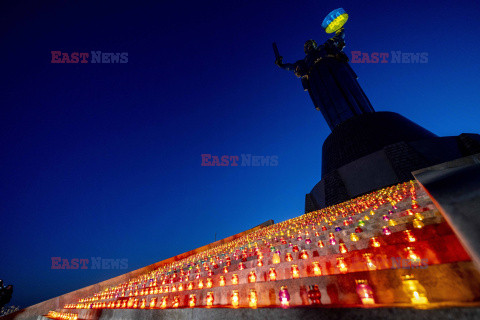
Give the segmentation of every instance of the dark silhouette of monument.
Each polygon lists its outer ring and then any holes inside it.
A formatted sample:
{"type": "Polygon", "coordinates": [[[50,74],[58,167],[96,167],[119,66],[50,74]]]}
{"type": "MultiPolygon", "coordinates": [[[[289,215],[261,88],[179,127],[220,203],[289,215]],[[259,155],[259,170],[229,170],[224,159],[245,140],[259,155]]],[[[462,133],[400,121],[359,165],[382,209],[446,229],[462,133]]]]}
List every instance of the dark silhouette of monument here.
{"type": "Polygon", "coordinates": [[[480,152],[480,136],[476,134],[463,134],[451,137],[440,137],[402,116],[392,112],[376,112],[357,81],[357,76],[348,63],[348,58],[342,50],[345,46],[344,29],[340,27],[335,35],[319,47],[314,40],[305,41],[305,58],[294,63],[284,63],[274,42],[274,49],[276,57],[275,63],[280,67],[293,72],[301,79],[303,87],[309,94],[317,110],[321,111],[332,132],[323,143],[321,179],[306,196],[305,211],[309,212],[340,203],[361,195],[384,187],[413,179],[411,172],[420,169],[480,152]]]}
{"type": "Polygon", "coordinates": [[[10,302],[11,299],[13,294],[13,286],[11,285],[9,285],[5,287],[3,283],[3,280],[0,280],[0,309],[5,305],[10,302]]]}
{"type": "Polygon", "coordinates": [[[334,37],[330,38],[323,44],[318,47],[314,40],[309,40],[305,42],[304,49],[306,55],[305,58],[294,63],[283,63],[281,56],[276,59],[276,64],[280,67],[286,70],[293,71],[296,75],[302,79],[302,84],[304,88],[309,94],[317,110],[321,111],[327,123],[332,130],[338,125],[344,121],[356,115],[360,115],[365,113],[374,112],[373,107],[362,89],[358,83],[357,76],[348,63],[349,59],[342,50],[345,46],[344,35],[344,28],[337,31],[334,37]]]}

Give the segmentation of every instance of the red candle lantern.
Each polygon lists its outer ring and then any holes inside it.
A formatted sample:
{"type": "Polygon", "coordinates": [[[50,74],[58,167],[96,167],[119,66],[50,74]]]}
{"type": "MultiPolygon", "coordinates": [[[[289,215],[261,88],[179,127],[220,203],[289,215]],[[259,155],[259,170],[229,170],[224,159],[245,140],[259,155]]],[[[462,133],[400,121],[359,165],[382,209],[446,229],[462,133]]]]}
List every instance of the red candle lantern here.
{"type": "Polygon", "coordinates": [[[312,305],[317,305],[321,304],[321,293],[318,287],[318,285],[311,285],[310,287],[309,285],[308,297],[310,300],[312,305]]]}

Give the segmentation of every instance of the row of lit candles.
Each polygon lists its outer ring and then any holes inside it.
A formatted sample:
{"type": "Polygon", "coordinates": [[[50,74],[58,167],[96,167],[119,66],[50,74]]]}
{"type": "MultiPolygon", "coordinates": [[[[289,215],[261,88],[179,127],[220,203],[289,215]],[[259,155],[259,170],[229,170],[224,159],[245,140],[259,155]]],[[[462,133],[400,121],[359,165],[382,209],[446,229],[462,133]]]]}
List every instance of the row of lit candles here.
{"type": "MultiPolygon", "coordinates": [[[[159,299],[160,303],[157,307],[157,297],[152,297],[148,303],[145,298],[140,301],[134,298],[112,301],[107,303],[98,302],[88,305],[85,304],[85,308],[101,309],[106,308],[138,308],[142,309],[147,308],[178,308],[180,305],[180,296],[174,296],[169,306],[168,303],[168,296],[164,296],[159,299]]],[[[425,289],[413,275],[407,275],[402,277],[402,286],[404,291],[410,299],[411,304],[424,304],[428,303],[425,289]]],[[[372,289],[367,280],[356,280],[356,291],[363,305],[368,305],[375,304],[374,294],[372,289]]],[[[311,304],[321,304],[321,293],[316,284],[309,287],[308,295],[311,304]]],[[[281,286],[278,296],[280,304],[284,307],[289,306],[290,300],[290,295],[287,286],[281,286]]],[[[62,313],[50,311],[48,316],[58,319],[72,320],[76,320],[76,314],[70,313],[62,313]]],[[[258,301],[258,296],[255,289],[250,289],[247,299],[249,307],[256,308],[258,301]]],[[[238,290],[232,290],[230,297],[231,306],[236,307],[240,306],[240,295],[238,290]]],[[[211,291],[206,293],[205,302],[205,306],[209,307],[213,306],[215,301],[214,292],[211,291]]],[[[188,294],[188,307],[202,306],[197,304],[197,294],[188,294]]]]}
{"type": "MultiPolygon", "coordinates": [[[[391,233],[391,232],[388,227],[383,227],[383,233],[387,235],[391,233]]],[[[356,236],[353,232],[350,237],[352,241],[356,241],[358,240],[358,236],[356,236]]],[[[420,220],[414,221],[414,227],[420,227],[422,226],[418,226],[422,224],[420,220]]],[[[378,194],[389,194],[388,191],[384,191],[387,189],[384,189],[382,193],[382,191],[378,192],[378,194]]],[[[344,246],[341,246],[340,250],[343,251],[345,251],[344,246]]],[[[298,218],[295,218],[290,220],[294,221],[297,220],[298,222],[298,218]]],[[[412,187],[410,190],[411,192],[415,190],[414,186],[412,190],[412,187]]],[[[412,199],[414,197],[413,193],[412,195],[412,199]]],[[[396,188],[395,187],[391,187],[394,189],[396,188]]],[[[396,189],[398,189],[398,185],[397,187],[396,189]]],[[[413,204],[416,205],[416,203],[413,204]]],[[[205,256],[205,255],[206,254],[202,255],[205,256]]],[[[353,201],[356,199],[352,200],[353,201]]]]}
{"type": "MultiPolygon", "coordinates": [[[[136,296],[140,295],[157,294],[172,292],[180,292],[184,290],[183,284],[181,282],[178,287],[174,285],[172,286],[158,287],[137,291],[131,295],[136,296]]],[[[341,273],[348,273],[348,267],[343,257],[338,257],[336,266],[341,273]]],[[[407,253],[407,259],[413,261],[420,260],[419,256],[414,251],[414,247],[408,247],[404,249],[407,253]]],[[[377,268],[371,258],[372,254],[370,253],[365,253],[364,256],[366,265],[369,270],[376,270],[377,268]]],[[[213,288],[213,280],[209,277],[204,284],[203,280],[199,280],[197,287],[198,289],[209,288],[213,288]]],[[[291,267],[291,275],[293,279],[300,278],[300,271],[298,265],[293,264],[291,267]]],[[[312,270],[315,276],[320,276],[322,273],[321,268],[318,261],[314,261],[312,270]]],[[[277,274],[275,268],[269,268],[268,277],[268,281],[275,281],[277,278],[277,274]]],[[[256,282],[257,278],[255,271],[250,271],[247,282],[252,283],[256,282]]],[[[239,279],[237,274],[233,274],[231,280],[231,284],[235,285],[239,283],[239,279]]],[[[219,286],[226,286],[226,277],[220,275],[219,286]]],[[[194,290],[194,282],[191,282],[186,285],[186,290],[194,290]]],[[[72,304],[64,306],[67,308],[76,308],[76,306],[72,304]]]]}
{"type": "MultiPolygon", "coordinates": [[[[113,298],[114,294],[104,294],[91,299],[81,299],[80,302],[87,301],[93,301],[101,299],[109,299],[113,298]]],[[[154,287],[149,289],[143,289],[139,292],[137,289],[134,294],[131,293],[130,295],[135,295],[156,294],[154,287]]],[[[410,230],[405,230],[404,232],[409,242],[413,242],[417,240],[413,235],[410,230]]],[[[280,263],[280,257],[278,253],[274,253],[272,259],[272,263],[276,264],[280,263]]],[[[381,245],[374,236],[371,240],[371,247],[378,247],[381,245]]],[[[339,245],[339,249],[341,253],[346,253],[348,251],[344,243],[340,242],[339,245]]],[[[308,259],[308,251],[303,250],[299,256],[300,259],[308,259]]],[[[293,255],[288,251],[285,255],[285,261],[293,261],[293,255]]],[[[263,266],[261,255],[257,262],[257,266],[263,266]]],[[[416,259],[413,254],[410,249],[409,259],[416,259]]],[[[323,248],[324,246],[323,242],[318,240],[318,246],[323,248]]],[[[371,270],[372,263],[367,259],[367,264],[371,270]]],[[[242,263],[240,263],[240,270],[244,269],[245,265],[242,263]]],[[[226,266],[223,269],[224,274],[228,272],[228,269],[226,266]]],[[[334,240],[334,235],[330,233],[330,240],[334,240]]],[[[220,279],[220,285],[224,285],[224,280],[220,279]]],[[[183,291],[183,287],[181,284],[179,287],[179,291],[183,291]]],[[[156,286],[156,279],[152,284],[152,286],[156,286]]],[[[340,267],[339,270],[345,270],[345,267],[340,267]]],[[[338,261],[337,265],[342,265],[342,263],[338,261]]],[[[231,284],[236,284],[234,279],[231,284]]],[[[198,286],[203,287],[203,282],[198,286]]],[[[207,279],[207,287],[210,285],[207,279]]],[[[318,267],[314,267],[315,270],[318,267]]],[[[213,274],[209,274],[210,276],[213,274]]]]}

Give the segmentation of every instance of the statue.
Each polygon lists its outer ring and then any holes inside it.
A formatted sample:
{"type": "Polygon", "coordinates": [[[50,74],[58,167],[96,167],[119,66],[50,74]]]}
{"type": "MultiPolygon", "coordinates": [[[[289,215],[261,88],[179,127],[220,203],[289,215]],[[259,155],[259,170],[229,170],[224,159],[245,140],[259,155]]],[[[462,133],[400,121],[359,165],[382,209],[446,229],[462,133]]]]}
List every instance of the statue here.
{"type": "MultiPolygon", "coordinates": [[[[345,46],[344,35],[345,37],[343,26],[335,31],[335,35],[320,46],[313,40],[306,41],[304,46],[305,58],[294,63],[283,63],[283,59],[278,52],[275,42],[273,45],[276,57],[275,63],[280,67],[286,70],[294,72],[301,80],[304,90],[308,91],[311,98],[317,110],[321,111],[331,130],[336,126],[346,120],[356,115],[370,112],[374,112],[372,105],[357,81],[357,76],[348,63],[349,59],[343,51],[345,46]]],[[[342,25],[347,21],[345,19],[342,25]]]]}

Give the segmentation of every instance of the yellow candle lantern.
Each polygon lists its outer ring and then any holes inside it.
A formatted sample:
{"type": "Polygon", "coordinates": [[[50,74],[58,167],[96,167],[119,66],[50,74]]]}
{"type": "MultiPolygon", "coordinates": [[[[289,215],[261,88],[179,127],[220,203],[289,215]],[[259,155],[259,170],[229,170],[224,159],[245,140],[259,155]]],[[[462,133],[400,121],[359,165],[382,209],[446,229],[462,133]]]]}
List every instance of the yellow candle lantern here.
{"type": "Polygon", "coordinates": [[[404,289],[404,291],[410,299],[411,303],[414,304],[427,304],[428,300],[426,295],[426,291],[422,285],[415,278],[413,275],[406,275],[402,277],[403,291],[404,289]]]}

